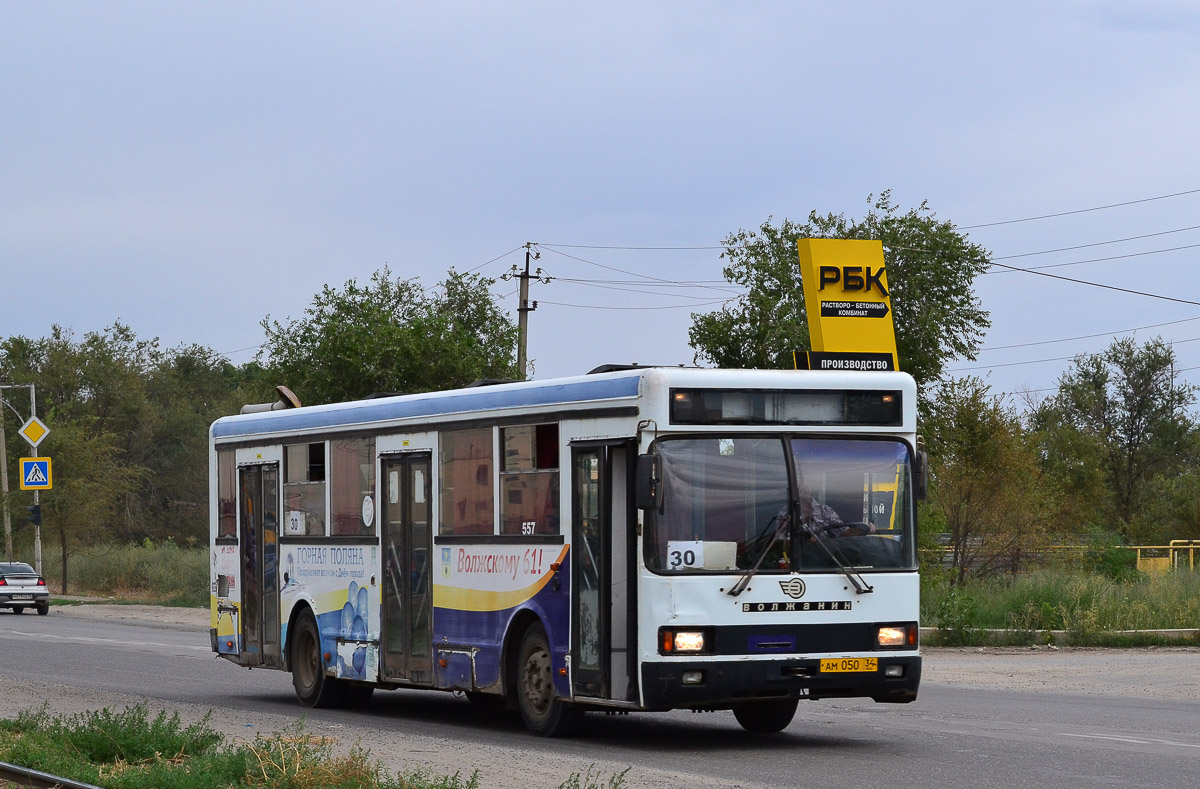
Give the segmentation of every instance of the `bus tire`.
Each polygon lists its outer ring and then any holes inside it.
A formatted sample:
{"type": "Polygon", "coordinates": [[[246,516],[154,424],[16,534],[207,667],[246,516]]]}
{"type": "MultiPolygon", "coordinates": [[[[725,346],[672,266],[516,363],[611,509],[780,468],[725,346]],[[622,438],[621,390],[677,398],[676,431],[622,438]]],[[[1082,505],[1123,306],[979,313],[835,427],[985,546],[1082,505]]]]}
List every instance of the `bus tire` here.
{"type": "Polygon", "coordinates": [[[737,703],[733,707],[733,713],[738,722],[746,731],[754,733],[775,733],[783,730],[791,723],[798,706],[798,699],[778,699],[765,701],[737,703]]]}
{"type": "Polygon", "coordinates": [[[315,619],[310,610],[300,615],[291,638],[290,661],[293,684],[299,701],[306,707],[321,708],[339,707],[344,703],[346,694],[345,684],[337,679],[326,676],[321,652],[320,633],[315,619]]]}
{"type": "Polygon", "coordinates": [[[544,628],[535,622],[525,633],[518,652],[515,691],[520,712],[526,728],[535,735],[546,737],[556,737],[570,735],[577,727],[583,714],[581,709],[557,696],[553,683],[552,654],[544,628]]]}

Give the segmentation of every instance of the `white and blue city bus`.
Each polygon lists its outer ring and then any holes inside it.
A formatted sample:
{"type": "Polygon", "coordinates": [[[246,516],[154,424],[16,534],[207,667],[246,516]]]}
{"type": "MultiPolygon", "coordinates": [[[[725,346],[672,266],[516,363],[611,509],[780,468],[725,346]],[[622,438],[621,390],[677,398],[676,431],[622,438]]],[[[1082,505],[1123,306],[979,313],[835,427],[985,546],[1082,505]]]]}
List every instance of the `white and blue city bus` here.
{"type": "Polygon", "coordinates": [[[748,731],[776,731],[788,726],[801,699],[864,697],[880,702],[909,702],[916,698],[920,677],[914,499],[925,475],[916,435],[916,388],[911,376],[894,372],[763,371],[636,367],[603,368],[588,375],[249,413],[219,419],[211,426],[211,642],[216,654],[245,667],[290,670],[297,695],[305,706],[363,705],[375,689],[420,688],[464,692],[473,702],[503,701],[518,709],[530,731],[551,737],[571,730],[586,710],[730,709],[748,731]]]}

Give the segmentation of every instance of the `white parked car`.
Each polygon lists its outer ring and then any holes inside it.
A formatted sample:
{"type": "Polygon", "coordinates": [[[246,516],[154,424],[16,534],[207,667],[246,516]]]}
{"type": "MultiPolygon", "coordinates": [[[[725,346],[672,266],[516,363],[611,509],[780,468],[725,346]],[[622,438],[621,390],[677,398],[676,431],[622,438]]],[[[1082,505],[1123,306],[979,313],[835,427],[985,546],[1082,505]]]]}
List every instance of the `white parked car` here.
{"type": "Polygon", "coordinates": [[[45,580],[27,563],[13,562],[15,563],[0,563],[0,608],[7,607],[12,609],[15,614],[21,614],[26,607],[36,607],[38,615],[46,615],[49,611],[49,591],[45,580]]]}

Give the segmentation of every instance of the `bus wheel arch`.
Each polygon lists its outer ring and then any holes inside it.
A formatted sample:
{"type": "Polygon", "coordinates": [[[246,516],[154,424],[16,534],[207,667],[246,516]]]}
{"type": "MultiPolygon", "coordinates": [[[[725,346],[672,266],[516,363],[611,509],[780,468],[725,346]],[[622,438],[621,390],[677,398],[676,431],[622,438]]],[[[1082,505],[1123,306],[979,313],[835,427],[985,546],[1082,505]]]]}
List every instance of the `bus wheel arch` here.
{"type": "Polygon", "coordinates": [[[309,602],[300,599],[291,609],[286,628],[283,633],[282,654],[285,670],[290,672],[293,668],[292,659],[292,647],[298,621],[305,614],[316,617],[309,602]]]}
{"type": "Polygon", "coordinates": [[[320,630],[312,609],[307,606],[298,606],[301,610],[294,612],[289,629],[288,663],[297,697],[305,707],[327,708],[343,706],[346,694],[346,687],[344,681],[328,676],[325,671],[320,630]]]}
{"type": "Polygon", "coordinates": [[[554,685],[552,648],[544,626],[539,619],[525,628],[511,668],[514,674],[511,694],[527,729],[538,736],[549,737],[568,736],[576,731],[582,719],[583,709],[558,695],[554,685]]]}
{"type": "Polygon", "coordinates": [[[501,649],[500,691],[511,709],[516,710],[517,666],[518,652],[526,632],[532,625],[544,626],[541,619],[535,611],[528,609],[522,609],[516,613],[510,621],[504,636],[501,649]]]}

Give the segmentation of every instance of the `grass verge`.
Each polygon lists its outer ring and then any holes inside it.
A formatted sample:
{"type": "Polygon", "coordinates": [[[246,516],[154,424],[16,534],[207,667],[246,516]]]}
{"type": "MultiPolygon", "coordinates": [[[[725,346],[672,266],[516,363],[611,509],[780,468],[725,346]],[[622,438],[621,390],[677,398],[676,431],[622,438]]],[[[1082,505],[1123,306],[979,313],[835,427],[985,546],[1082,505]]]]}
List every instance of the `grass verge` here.
{"type": "MultiPolygon", "coordinates": [[[[15,720],[0,720],[0,761],[112,789],[213,789],[217,787],[267,787],[287,789],[477,789],[482,775],[477,770],[465,777],[459,772],[443,776],[421,769],[391,774],[367,750],[355,745],[344,753],[337,751],[335,739],[306,734],[301,722],[279,734],[258,737],[251,743],[229,743],[209,725],[209,717],[185,727],[178,715],[160,712],[152,716],[144,704],[116,711],[110,708],[68,716],[55,716],[46,707],[20,712],[15,720]]],[[[585,773],[575,772],[559,785],[559,789],[621,789],[628,769],[606,778],[589,766],[585,773]]]]}
{"type": "Polygon", "coordinates": [[[1107,646],[1200,645],[1195,637],[1182,638],[1147,631],[1200,628],[1200,572],[1174,572],[1152,575],[1136,573],[1123,579],[1080,570],[1053,569],[1001,577],[974,580],[960,585],[951,585],[936,573],[925,573],[922,590],[922,622],[937,629],[936,637],[926,640],[931,645],[965,646],[970,645],[1015,646],[1056,641],[1077,646],[1107,646]]]}

